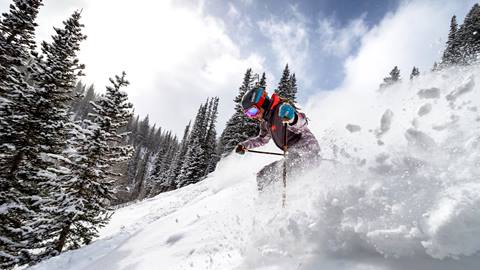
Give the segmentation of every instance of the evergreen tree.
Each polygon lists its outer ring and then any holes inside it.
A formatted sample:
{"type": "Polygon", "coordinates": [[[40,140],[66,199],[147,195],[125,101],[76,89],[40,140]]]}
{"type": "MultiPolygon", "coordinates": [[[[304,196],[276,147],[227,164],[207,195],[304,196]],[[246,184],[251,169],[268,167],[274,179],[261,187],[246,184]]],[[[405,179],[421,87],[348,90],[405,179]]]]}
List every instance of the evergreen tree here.
{"type": "Polygon", "coordinates": [[[190,134],[187,146],[187,149],[178,179],[178,187],[182,187],[189,184],[198,182],[204,175],[207,166],[206,164],[204,144],[205,138],[205,119],[207,116],[207,108],[208,104],[206,103],[200,106],[197,113],[192,130],[190,134]]]}
{"type": "Polygon", "coordinates": [[[88,114],[92,112],[91,109],[90,102],[95,101],[96,96],[95,92],[94,87],[93,85],[90,85],[86,90],[85,94],[78,103],[78,105],[74,109],[75,119],[78,120],[86,119],[88,116],[88,114]]]}
{"type": "Polygon", "coordinates": [[[172,136],[170,132],[165,135],[165,139],[162,143],[155,162],[152,174],[153,180],[153,186],[149,194],[150,197],[157,195],[161,192],[169,190],[170,186],[168,179],[168,171],[173,161],[174,156],[178,149],[178,142],[176,137],[172,136]]]}
{"type": "Polygon", "coordinates": [[[296,98],[297,90],[297,85],[295,73],[294,72],[290,78],[290,93],[288,99],[292,104],[296,103],[296,98]]]}
{"type": "Polygon", "coordinates": [[[442,59],[442,65],[447,65],[454,64],[458,63],[459,59],[459,51],[458,45],[459,45],[456,37],[458,30],[458,25],[456,20],[456,16],[454,15],[451,19],[450,27],[450,31],[449,33],[447,43],[446,41],[447,46],[443,54],[442,59]]]}
{"type": "Polygon", "coordinates": [[[218,154],[228,154],[235,148],[237,144],[249,138],[258,134],[259,130],[259,125],[256,121],[245,116],[243,109],[241,105],[241,101],[244,94],[253,87],[253,83],[251,69],[248,69],[245,74],[244,79],[242,85],[239,89],[239,93],[234,100],[235,104],[235,111],[231,118],[227,122],[226,126],[221,135],[218,150],[218,154]]]}
{"type": "MultiPolygon", "coordinates": [[[[77,76],[82,75],[83,65],[79,64],[76,55],[79,49],[79,43],[86,38],[81,32],[80,14],[76,12],[64,24],[64,29],[55,28],[56,35],[52,36],[53,40],[52,44],[42,43],[42,57],[35,57],[34,64],[29,66],[26,73],[29,85],[23,85],[27,91],[23,94],[8,96],[15,106],[10,106],[11,115],[1,118],[12,127],[10,136],[15,136],[14,140],[5,136],[6,141],[10,141],[13,149],[5,163],[8,173],[7,177],[10,181],[24,184],[22,191],[24,195],[20,197],[26,207],[37,214],[20,221],[34,229],[22,234],[26,238],[22,243],[28,243],[28,248],[34,250],[31,257],[24,261],[19,261],[18,264],[31,263],[48,255],[51,239],[56,236],[55,216],[52,212],[55,196],[61,196],[62,191],[59,187],[59,177],[66,173],[61,164],[65,160],[62,154],[67,136],[67,126],[69,122],[69,108],[77,76]],[[38,252],[39,249],[46,252],[38,252]]],[[[24,2],[21,8],[26,9],[28,5],[24,2]]]]}
{"type": "Polygon", "coordinates": [[[177,180],[181,170],[184,160],[184,158],[188,149],[188,143],[190,131],[191,122],[189,122],[184,131],[184,133],[180,146],[179,146],[177,151],[168,171],[168,179],[169,183],[168,184],[170,188],[171,189],[175,189],[177,186],[178,182],[177,180]]]}
{"type": "Polygon", "coordinates": [[[18,169],[22,156],[17,155],[19,146],[26,141],[26,131],[25,119],[29,116],[24,112],[27,107],[26,100],[30,98],[30,92],[34,90],[27,83],[27,67],[31,59],[31,54],[35,48],[34,32],[37,25],[35,21],[42,1],[33,0],[29,1],[14,0],[10,7],[9,13],[3,13],[0,19],[0,150],[0,202],[2,206],[0,213],[0,263],[0,268],[8,269],[18,264],[24,264],[31,260],[28,250],[28,242],[25,236],[31,229],[27,221],[33,219],[35,214],[24,200],[29,194],[25,194],[28,184],[17,180],[15,174],[18,169]]]}
{"type": "Polygon", "coordinates": [[[62,188],[66,194],[61,202],[64,207],[57,210],[58,224],[61,228],[60,235],[56,242],[55,249],[59,252],[66,248],[74,249],[91,242],[93,238],[97,236],[99,228],[108,223],[109,217],[106,213],[110,202],[113,198],[113,177],[118,175],[110,171],[113,165],[130,157],[132,148],[122,144],[124,134],[118,134],[119,130],[128,123],[130,117],[132,105],[128,103],[127,96],[121,89],[129,84],[125,77],[125,72],[120,76],[116,76],[115,80],[110,79],[112,86],[107,86],[106,93],[100,97],[98,101],[93,103],[92,121],[84,120],[83,128],[79,124],[76,127],[69,152],[70,165],[72,173],[63,180],[62,188]]]}
{"type": "Polygon", "coordinates": [[[35,71],[32,75],[32,81],[36,89],[35,94],[35,106],[31,114],[32,118],[30,126],[35,126],[35,131],[31,132],[30,141],[41,148],[39,152],[31,151],[29,156],[25,158],[26,165],[23,170],[28,169],[30,185],[36,189],[37,196],[44,196],[51,201],[51,205],[45,202],[39,205],[39,217],[34,223],[38,229],[31,233],[38,234],[43,241],[38,242],[31,248],[41,248],[45,251],[36,255],[41,259],[55,254],[54,249],[54,243],[61,228],[57,227],[58,218],[55,200],[63,200],[64,196],[59,178],[69,173],[65,168],[65,159],[63,153],[66,143],[70,121],[69,109],[78,76],[82,76],[83,65],[79,63],[76,55],[80,47],[80,42],[87,38],[81,33],[80,12],[74,12],[70,18],[64,22],[64,28],[55,28],[56,35],[52,36],[52,44],[42,42],[42,53],[44,58],[38,60],[35,65],[35,71]]]}
{"type": "Polygon", "coordinates": [[[86,87],[80,80],[76,85],[72,93],[72,100],[71,105],[69,109],[69,112],[74,113],[76,113],[79,109],[81,101],[85,95],[86,89],[86,87]]]}
{"type": "Polygon", "coordinates": [[[204,151],[201,145],[197,136],[195,136],[192,143],[188,146],[188,150],[185,156],[185,161],[183,164],[178,180],[178,188],[191,184],[198,182],[203,176],[205,165],[204,155],[204,151]]]}
{"type": "Polygon", "coordinates": [[[413,80],[414,78],[419,76],[420,74],[419,70],[418,68],[414,66],[411,73],[410,78],[410,80],[413,80]]]}
{"type": "Polygon", "coordinates": [[[265,72],[263,72],[262,76],[259,82],[259,86],[265,88],[263,89],[267,89],[266,78],[265,72]]]}
{"type": "Polygon", "coordinates": [[[480,51],[480,4],[475,4],[470,10],[466,16],[462,25],[456,33],[455,36],[455,48],[458,47],[460,63],[464,64],[468,64],[478,60],[478,55],[480,51]]]}
{"type": "Polygon", "coordinates": [[[383,79],[384,81],[380,86],[380,88],[384,88],[389,86],[399,81],[400,79],[400,71],[396,65],[391,71],[389,74],[390,76],[383,79]]]}
{"type": "Polygon", "coordinates": [[[215,126],[218,113],[218,108],[219,98],[217,97],[210,101],[212,108],[208,118],[208,127],[206,136],[204,149],[205,149],[206,168],[205,175],[209,173],[214,171],[219,158],[216,152],[217,145],[216,132],[215,126]]]}
{"type": "Polygon", "coordinates": [[[147,115],[139,124],[138,129],[136,133],[136,137],[135,139],[134,146],[144,146],[147,140],[150,128],[149,120],[149,116],[147,115]]]}
{"type": "Polygon", "coordinates": [[[287,63],[284,69],[283,72],[283,73],[277,88],[275,91],[276,94],[283,98],[291,100],[291,92],[290,73],[289,68],[287,63]]]}
{"type": "Polygon", "coordinates": [[[137,135],[137,131],[139,127],[139,115],[136,115],[134,118],[132,115],[132,120],[128,125],[128,129],[127,129],[129,133],[128,139],[128,143],[133,145],[136,137],[137,135]]]}

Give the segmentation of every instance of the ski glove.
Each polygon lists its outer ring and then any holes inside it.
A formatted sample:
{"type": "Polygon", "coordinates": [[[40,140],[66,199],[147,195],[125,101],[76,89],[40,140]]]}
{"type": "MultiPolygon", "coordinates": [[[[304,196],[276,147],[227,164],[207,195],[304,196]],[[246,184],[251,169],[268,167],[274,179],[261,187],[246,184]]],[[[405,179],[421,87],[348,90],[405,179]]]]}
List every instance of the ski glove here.
{"type": "Polygon", "coordinates": [[[285,122],[289,123],[289,124],[293,122],[295,118],[295,108],[291,105],[287,103],[282,103],[284,104],[280,105],[279,112],[279,117],[285,122]]]}
{"type": "Polygon", "coordinates": [[[235,150],[236,152],[236,153],[244,155],[242,154],[245,154],[246,149],[243,145],[239,144],[238,144],[235,150]]]}

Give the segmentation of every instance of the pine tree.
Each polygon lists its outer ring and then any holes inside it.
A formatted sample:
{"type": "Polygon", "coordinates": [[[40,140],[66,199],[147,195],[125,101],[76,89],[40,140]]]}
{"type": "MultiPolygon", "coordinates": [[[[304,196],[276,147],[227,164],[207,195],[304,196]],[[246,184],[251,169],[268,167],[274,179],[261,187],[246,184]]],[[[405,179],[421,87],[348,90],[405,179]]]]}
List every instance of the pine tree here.
{"type": "Polygon", "coordinates": [[[86,92],[84,96],[83,96],[74,110],[75,118],[76,120],[80,120],[85,119],[89,116],[87,115],[92,112],[91,109],[90,102],[95,101],[96,96],[94,87],[95,86],[91,85],[86,89],[86,92]]]}
{"type": "Polygon", "coordinates": [[[205,149],[206,168],[205,175],[209,173],[214,171],[219,158],[216,152],[217,146],[216,131],[215,127],[216,121],[218,114],[218,108],[219,98],[217,97],[210,101],[212,108],[208,118],[208,127],[206,136],[204,149],[205,149]]]}
{"type": "Polygon", "coordinates": [[[167,176],[169,181],[168,185],[170,189],[174,189],[177,187],[178,181],[179,180],[177,180],[184,162],[184,158],[188,149],[188,144],[189,136],[190,132],[191,122],[189,122],[184,131],[184,133],[180,146],[179,146],[177,151],[168,171],[168,175],[167,176]]]}
{"type": "Polygon", "coordinates": [[[182,187],[189,184],[198,182],[204,175],[207,166],[206,164],[204,144],[205,138],[205,120],[207,116],[207,110],[208,102],[200,106],[197,113],[194,123],[193,127],[188,140],[187,149],[178,179],[178,187],[182,187]]]}
{"type": "Polygon", "coordinates": [[[17,156],[19,144],[25,141],[25,119],[29,116],[23,111],[28,107],[25,100],[29,98],[33,88],[27,84],[27,67],[31,59],[31,54],[35,48],[34,30],[37,25],[35,21],[42,1],[31,0],[31,1],[14,0],[10,7],[9,13],[3,13],[0,22],[0,153],[0,205],[4,208],[0,212],[0,262],[0,268],[10,269],[17,264],[24,264],[31,260],[25,236],[30,230],[29,224],[25,221],[31,220],[35,214],[22,199],[28,196],[25,192],[28,184],[16,180],[15,173],[18,169],[21,157],[17,156]]]}
{"type": "Polygon", "coordinates": [[[400,80],[400,71],[397,66],[395,66],[390,73],[390,77],[392,82],[396,82],[400,80]]]}
{"type": "Polygon", "coordinates": [[[128,128],[127,129],[129,133],[128,139],[128,143],[133,145],[136,137],[137,135],[137,131],[139,127],[139,115],[136,115],[134,118],[132,115],[132,121],[128,124],[128,128]]]}
{"type": "Polygon", "coordinates": [[[256,121],[245,116],[243,109],[241,105],[241,101],[244,94],[253,87],[253,82],[251,69],[249,68],[245,74],[244,79],[242,85],[239,89],[239,93],[234,100],[235,104],[235,111],[231,118],[227,122],[226,126],[221,135],[218,150],[218,154],[228,154],[235,148],[237,144],[249,138],[258,134],[259,130],[259,125],[256,121]]]}
{"type": "Polygon", "coordinates": [[[136,137],[135,139],[134,146],[144,146],[147,140],[150,128],[149,120],[149,116],[147,115],[139,124],[138,129],[136,133],[136,137]]]}
{"type": "Polygon", "coordinates": [[[458,44],[456,36],[458,31],[458,25],[456,20],[456,16],[455,15],[451,18],[450,29],[450,30],[446,44],[447,46],[443,54],[442,59],[442,65],[447,65],[454,64],[458,63],[459,59],[458,44]]]}
{"type": "Polygon", "coordinates": [[[297,87],[296,78],[295,73],[293,73],[289,80],[290,82],[290,92],[288,98],[288,100],[292,103],[296,103],[297,99],[296,101],[297,87]]]}
{"type": "Polygon", "coordinates": [[[463,64],[468,64],[478,60],[478,56],[480,52],[480,4],[475,4],[470,10],[466,16],[462,25],[456,33],[455,36],[455,42],[456,47],[458,47],[460,63],[463,64]]]}
{"type": "Polygon", "coordinates": [[[289,68],[287,63],[283,71],[283,73],[277,88],[275,91],[275,93],[281,97],[286,99],[290,99],[291,97],[291,90],[290,77],[290,73],[289,68]]]}
{"type": "Polygon", "coordinates": [[[234,98],[234,103],[235,101],[236,105],[235,109],[238,111],[243,111],[243,110],[240,105],[242,99],[244,95],[247,91],[251,89],[253,82],[254,79],[253,78],[252,70],[250,67],[246,72],[244,76],[244,79],[242,85],[239,89],[239,91],[238,95],[234,98]]]}
{"type": "MultiPolygon", "coordinates": [[[[10,141],[13,150],[7,155],[8,159],[2,160],[2,168],[6,164],[7,177],[10,181],[25,184],[22,188],[23,196],[21,196],[24,205],[31,211],[35,211],[35,215],[19,221],[35,229],[23,233],[29,249],[35,250],[27,260],[19,261],[18,264],[30,263],[49,255],[49,245],[56,232],[52,203],[62,191],[59,187],[59,177],[66,173],[62,164],[65,160],[62,154],[67,136],[69,120],[69,107],[77,78],[81,73],[84,65],[79,64],[76,55],[79,49],[79,43],[86,38],[81,32],[80,14],[76,12],[64,24],[64,29],[55,28],[56,35],[52,36],[53,40],[52,44],[42,43],[42,57],[35,56],[33,63],[23,67],[25,77],[29,84],[22,84],[24,94],[12,94],[8,97],[15,105],[9,107],[11,114],[2,118],[8,125],[15,127],[9,131],[14,138],[5,136],[5,141],[10,141]],[[38,249],[47,251],[38,253],[38,249]]],[[[28,10],[27,2],[23,2],[20,9],[28,10]]]]}
{"type": "Polygon", "coordinates": [[[414,78],[419,76],[420,74],[419,70],[418,68],[414,66],[411,73],[410,78],[410,80],[413,80],[414,78]]]}
{"type": "Polygon", "coordinates": [[[33,223],[38,230],[32,232],[34,240],[39,238],[43,240],[30,247],[44,249],[43,253],[37,253],[38,260],[55,254],[53,244],[61,228],[57,228],[57,217],[56,200],[63,200],[64,195],[59,178],[69,173],[66,169],[65,158],[63,154],[69,130],[70,118],[69,108],[78,76],[82,76],[83,65],[79,63],[76,55],[80,47],[80,42],[87,38],[81,33],[80,12],[74,12],[70,18],[64,22],[64,28],[55,28],[56,35],[52,36],[53,44],[42,43],[42,58],[38,59],[34,67],[35,72],[32,73],[32,81],[36,89],[35,94],[35,106],[31,113],[32,119],[29,126],[35,126],[35,131],[30,132],[30,141],[40,148],[38,152],[30,151],[30,155],[25,158],[26,165],[23,170],[30,175],[28,180],[34,188],[37,196],[44,196],[47,201],[51,201],[51,205],[46,202],[39,205],[39,218],[33,223]]]}
{"type": "Polygon", "coordinates": [[[152,174],[152,184],[153,186],[149,194],[150,197],[154,196],[162,192],[169,190],[170,187],[168,179],[168,171],[173,161],[174,156],[178,149],[178,142],[176,137],[172,136],[169,131],[165,136],[165,138],[161,144],[160,150],[158,151],[152,174]]]}
{"type": "Polygon", "coordinates": [[[396,65],[390,72],[389,74],[390,76],[383,79],[384,81],[380,86],[380,88],[384,88],[389,86],[399,81],[400,79],[400,71],[396,65]]]}
{"type": "Polygon", "coordinates": [[[198,182],[203,175],[205,166],[204,155],[204,151],[199,141],[199,138],[195,136],[193,142],[188,146],[188,150],[185,156],[185,162],[184,162],[179,176],[178,183],[177,187],[179,188],[184,186],[198,182]]]}
{"type": "Polygon", "coordinates": [[[262,75],[262,76],[259,82],[259,86],[265,88],[263,89],[267,89],[266,76],[264,71],[262,75]]]}
{"type": "Polygon", "coordinates": [[[72,97],[71,95],[72,100],[71,105],[69,109],[69,112],[74,114],[78,111],[82,100],[85,95],[86,91],[86,86],[80,81],[78,81],[72,93],[72,97]]]}
{"type": "Polygon", "coordinates": [[[55,248],[59,252],[66,248],[74,249],[91,242],[93,238],[97,236],[99,228],[103,226],[108,222],[109,218],[106,214],[109,206],[109,202],[113,199],[113,184],[112,177],[117,175],[111,171],[113,165],[129,158],[132,151],[131,147],[122,144],[125,134],[118,134],[118,130],[127,124],[130,117],[132,105],[128,103],[127,96],[121,89],[129,84],[125,77],[125,72],[120,76],[116,76],[115,80],[110,79],[112,86],[107,86],[106,93],[100,97],[98,101],[93,103],[92,121],[84,120],[83,127],[77,124],[69,153],[70,165],[72,173],[64,178],[62,187],[65,192],[63,203],[64,208],[57,211],[58,218],[57,222],[61,229],[60,235],[56,242],[55,248]]]}

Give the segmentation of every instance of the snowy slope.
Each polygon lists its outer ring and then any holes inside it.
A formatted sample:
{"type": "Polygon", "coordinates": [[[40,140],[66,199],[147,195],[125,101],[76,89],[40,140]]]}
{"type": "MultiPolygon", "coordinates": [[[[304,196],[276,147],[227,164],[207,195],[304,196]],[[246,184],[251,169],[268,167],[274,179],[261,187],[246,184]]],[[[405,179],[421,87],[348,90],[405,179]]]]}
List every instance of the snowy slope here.
{"type": "MultiPolygon", "coordinates": [[[[301,176],[289,178],[287,208],[281,209],[281,185],[275,186],[267,193],[257,195],[254,173],[276,158],[256,155],[232,156],[220,162],[217,170],[202,182],[117,210],[109,224],[94,243],[79,250],[67,252],[30,269],[320,269],[480,269],[480,111],[480,68],[452,69],[424,75],[413,81],[405,81],[382,91],[345,89],[312,99],[306,107],[313,131],[320,138],[324,158],[339,161],[324,160],[318,168],[301,176]]],[[[270,144],[267,150],[276,150],[270,144]]]]}

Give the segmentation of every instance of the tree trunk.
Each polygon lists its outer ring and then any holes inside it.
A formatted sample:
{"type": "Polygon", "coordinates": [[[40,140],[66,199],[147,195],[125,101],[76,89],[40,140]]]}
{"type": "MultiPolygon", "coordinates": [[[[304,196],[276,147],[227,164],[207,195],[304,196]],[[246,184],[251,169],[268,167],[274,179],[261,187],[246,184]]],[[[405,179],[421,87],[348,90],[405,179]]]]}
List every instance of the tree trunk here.
{"type": "Polygon", "coordinates": [[[71,223],[68,223],[62,230],[60,233],[60,236],[57,244],[55,249],[60,254],[65,245],[67,237],[70,232],[70,229],[71,223]]]}
{"type": "Polygon", "coordinates": [[[14,181],[14,178],[15,174],[17,171],[24,156],[24,151],[19,151],[14,157],[12,161],[12,166],[11,166],[9,171],[8,178],[10,181],[14,181]]]}

